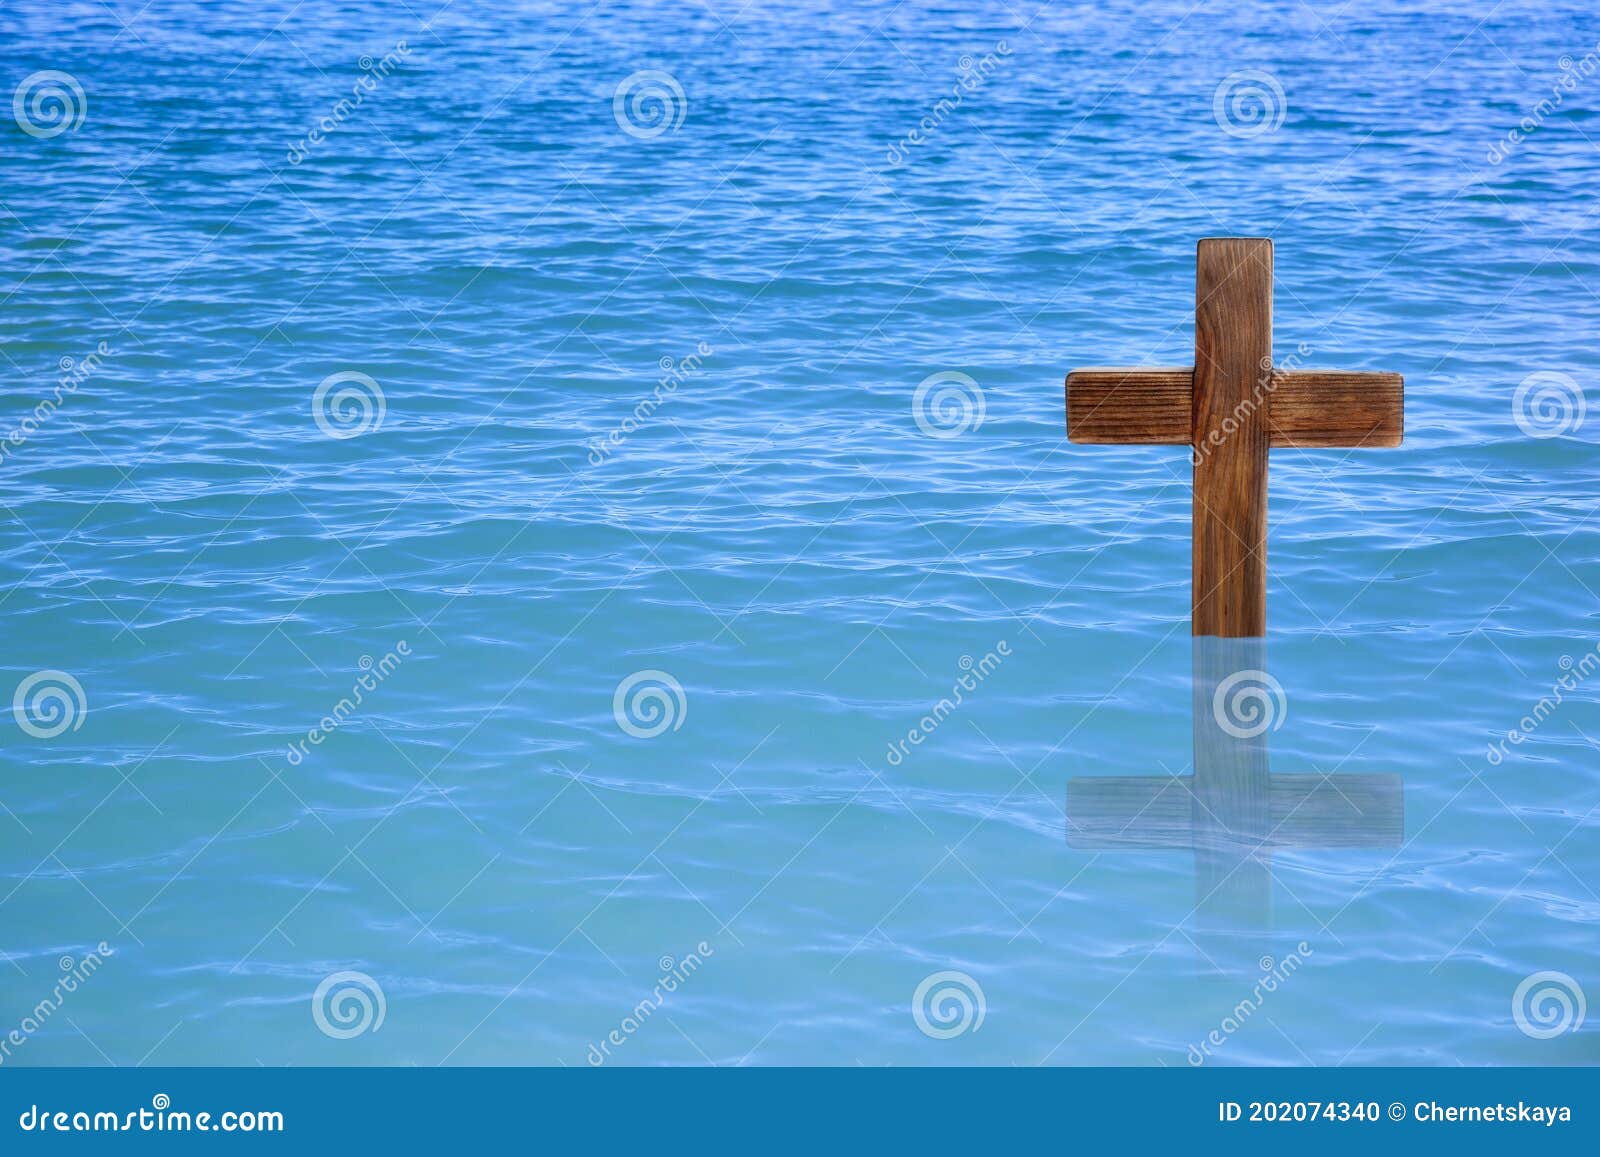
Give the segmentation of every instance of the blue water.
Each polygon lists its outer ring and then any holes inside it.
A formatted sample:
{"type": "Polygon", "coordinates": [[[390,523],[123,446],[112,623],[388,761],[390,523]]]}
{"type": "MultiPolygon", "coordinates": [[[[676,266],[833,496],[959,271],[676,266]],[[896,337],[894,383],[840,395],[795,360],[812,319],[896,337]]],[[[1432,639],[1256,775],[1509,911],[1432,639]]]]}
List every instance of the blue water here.
{"type": "Polygon", "coordinates": [[[1209,1064],[1574,1064],[1600,1061],[1595,1024],[1531,1036],[1512,1014],[1519,984],[1553,970],[1600,1000],[1600,681],[1577,678],[1600,639],[1600,345],[1600,77],[1584,70],[1600,36],[1589,4],[1129,5],[454,4],[37,2],[0,12],[0,79],[9,93],[43,70],[71,77],[0,149],[0,353],[6,385],[0,482],[4,700],[40,671],[5,730],[0,785],[0,1037],[18,1027],[3,1064],[1182,1064],[1221,1025],[1209,1064]],[[1094,851],[1068,845],[1068,780],[1191,773],[1190,470],[1182,449],[1067,445],[1061,379],[1073,366],[1191,362],[1195,239],[1254,234],[1275,239],[1277,360],[1406,375],[1404,447],[1273,454],[1267,668],[1285,692],[1269,745],[1272,773],[1400,777],[1404,836],[1390,845],[1273,847],[1219,926],[1193,846],[1094,851]],[[1487,754],[1567,673],[1576,685],[1502,756],[1487,754]],[[1218,86],[1248,71],[1266,107],[1216,110],[1218,86]],[[1236,1005],[1291,957],[1298,968],[1228,1030],[1236,1005]],[[920,723],[965,675],[960,707],[920,723]]]}

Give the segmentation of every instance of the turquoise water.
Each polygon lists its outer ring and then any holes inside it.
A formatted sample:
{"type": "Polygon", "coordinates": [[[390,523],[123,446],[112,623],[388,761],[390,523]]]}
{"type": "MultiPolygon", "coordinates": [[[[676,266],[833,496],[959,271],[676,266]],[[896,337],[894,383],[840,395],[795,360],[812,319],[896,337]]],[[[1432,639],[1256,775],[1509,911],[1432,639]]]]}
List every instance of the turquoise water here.
{"type": "Polygon", "coordinates": [[[1217,1030],[1206,1064],[1579,1064],[1600,1061],[1594,1028],[1529,994],[1520,1029],[1513,994],[1541,971],[1599,995],[1600,679],[1584,681],[1600,637],[1597,423],[1600,315],[1597,26],[1587,5],[1348,5],[840,6],[167,4],[11,4],[0,19],[0,79],[23,99],[0,152],[1,352],[7,387],[0,493],[6,696],[21,690],[0,767],[0,1028],[6,1064],[1183,1064],[1217,1030]],[[1090,849],[1068,842],[1068,781],[1193,772],[1189,466],[1181,449],[1067,445],[1060,382],[1072,366],[1190,362],[1195,238],[1233,234],[1275,238],[1277,360],[1406,375],[1404,447],[1273,454],[1269,589],[1272,775],[1397,776],[1400,833],[1277,847],[1220,876],[1178,815],[1167,847],[1090,849]]]}

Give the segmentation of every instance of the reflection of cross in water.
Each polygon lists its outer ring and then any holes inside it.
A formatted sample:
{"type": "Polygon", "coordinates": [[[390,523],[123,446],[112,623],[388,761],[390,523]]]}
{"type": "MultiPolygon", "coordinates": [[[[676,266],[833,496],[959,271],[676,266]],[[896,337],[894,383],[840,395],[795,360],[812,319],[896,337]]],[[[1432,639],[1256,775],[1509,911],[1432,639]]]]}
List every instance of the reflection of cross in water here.
{"type": "Polygon", "coordinates": [[[1070,847],[1094,851],[1193,848],[1196,865],[1196,912],[1202,925],[1218,928],[1259,928],[1268,924],[1271,907],[1271,852],[1273,848],[1397,848],[1403,832],[1403,791],[1398,774],[1271,775],[1265,734],[1282,723],[1286,707],[1282,689],[1266,672],[1262,639],[1195,638],[1193,693],[1194,769],[1193,776],[1079,777],[1067,780],[1067,838],[1070,847]]]}

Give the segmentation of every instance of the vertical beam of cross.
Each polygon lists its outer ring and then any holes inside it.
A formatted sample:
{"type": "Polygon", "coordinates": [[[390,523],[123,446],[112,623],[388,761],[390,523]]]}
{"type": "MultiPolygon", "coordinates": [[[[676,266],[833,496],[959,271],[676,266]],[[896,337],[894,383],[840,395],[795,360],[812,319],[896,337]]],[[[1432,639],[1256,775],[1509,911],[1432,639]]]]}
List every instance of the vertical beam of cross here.
{"type": "Polygon", "coordinates": [[[1198,636],[1251,637],[1265,635],[1268,450],[1268,407],[1251,405],[1252,398],[1271,367],[1273,252],[1271,240],[1222,237],[1200,241],[1197,251],[1193,425],[1196,445],[1213,445],[1212,451],[1195,456],[1193,512],[1193,634],[1198,636]],[[1229,436],[1214,441],[1210,432],[1227,430],[1229,436]]]}

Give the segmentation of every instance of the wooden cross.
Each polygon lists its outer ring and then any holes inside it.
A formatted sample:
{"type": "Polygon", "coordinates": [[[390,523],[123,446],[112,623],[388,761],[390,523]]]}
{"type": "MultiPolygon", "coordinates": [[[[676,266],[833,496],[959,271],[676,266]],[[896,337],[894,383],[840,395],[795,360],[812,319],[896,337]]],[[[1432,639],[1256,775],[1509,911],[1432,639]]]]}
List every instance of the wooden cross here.
{"type": "Polygon", "coordinates": [[[1197,254],[1194,367],[1171,369],[1080,369],[1066,378],[1067,429],[1074,443],[1190,445],[1194,459],[1192,633],[1196,636],[1249,637],[1265,635],[1268,448],[1389,447],[1400,445],[1403,432],[1403,378],[1398,374],[1275,369],[1272,362],[1273,245],[1261,238],[1214,238],[1198,241],[1197,254]]]}
{"type": "Polygon", "coordinates": [[[1078,777],[1068,779],[1066,807],[1068,846],[1093,851],[1191,848],[1195,858],[1196,923],[1202,930],[1234,932],[1264,928],[1271,922],[1271,852],[1278,848],[1399,848],[1405,824],[1401,777],[1388,773],[1272,775],[1269,766],[1267,737],[1287,705],[1256,701],[1266,716],[1248,715],[1249,703],[1236,696],[1272,681],[1265,671],[1265,640],[1202,638],[1194,640],[1192,696],[1195,771],[1192,776],[1078,777]]]}

